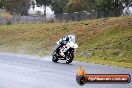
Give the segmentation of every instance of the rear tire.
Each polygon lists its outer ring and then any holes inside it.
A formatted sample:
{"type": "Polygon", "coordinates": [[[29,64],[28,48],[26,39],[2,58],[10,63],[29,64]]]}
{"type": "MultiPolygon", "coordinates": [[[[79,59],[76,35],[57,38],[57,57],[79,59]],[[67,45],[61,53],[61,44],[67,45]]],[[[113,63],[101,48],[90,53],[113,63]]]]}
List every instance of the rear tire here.
{"type": "Polygon", "coordinates": [[[58,60],[57,56],[56,55],[56,51],[54,51],[52,55],[52,60],[53,62],[57,62],[58,60]]]}

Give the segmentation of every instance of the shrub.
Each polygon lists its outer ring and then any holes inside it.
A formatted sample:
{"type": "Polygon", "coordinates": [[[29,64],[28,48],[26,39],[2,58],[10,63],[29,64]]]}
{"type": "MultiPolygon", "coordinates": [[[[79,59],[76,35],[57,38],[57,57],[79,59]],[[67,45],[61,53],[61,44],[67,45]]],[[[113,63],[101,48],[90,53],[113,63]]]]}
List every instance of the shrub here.
{"type": "Polygon", "coordinates": [[[7,25],[11,25],[12,24],[12,20],[11,22],[12,17],[8,16],[5,17],[6,23],[7,25]]]}

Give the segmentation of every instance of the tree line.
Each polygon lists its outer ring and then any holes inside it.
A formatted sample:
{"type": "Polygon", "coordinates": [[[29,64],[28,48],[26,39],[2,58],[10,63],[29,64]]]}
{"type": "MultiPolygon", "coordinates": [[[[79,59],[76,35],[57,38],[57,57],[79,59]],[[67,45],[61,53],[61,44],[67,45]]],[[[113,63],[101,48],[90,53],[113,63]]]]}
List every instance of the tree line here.
{"type": "Polygon", "coordinates": [[[131,6],[132,2],[132,0],[0,0],[0,8],[5,8],[7,12],[8,11],[11,14],[17,14],[24,15],[28,15],[28,9],[30,8],[31,4],[34,9],[36,4],[39,7],[43,7],[44,9],[44,16],[46,16],[46,8],[47,6],[51,8],[55,15],[65,13],[69,13],[85,11],[90,12],[90,11],[94,11],[99,15],[101,12],[102,14],[100,15],[107,16],[120,16],[122,12],[122,10],[126,7],[127,7],[131,6]]]}

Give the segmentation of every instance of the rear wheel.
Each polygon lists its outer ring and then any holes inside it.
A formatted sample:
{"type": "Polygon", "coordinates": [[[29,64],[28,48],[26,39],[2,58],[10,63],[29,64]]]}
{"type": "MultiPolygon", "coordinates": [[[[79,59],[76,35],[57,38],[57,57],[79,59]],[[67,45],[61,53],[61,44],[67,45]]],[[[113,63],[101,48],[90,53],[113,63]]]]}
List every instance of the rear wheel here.
{"type": "Polygon", "coordinates": [[[57,56],[56,55],[56,51],[54,51],[52,55],[52,60],[53,62],[57,62],[58,60],[57,56]]]}

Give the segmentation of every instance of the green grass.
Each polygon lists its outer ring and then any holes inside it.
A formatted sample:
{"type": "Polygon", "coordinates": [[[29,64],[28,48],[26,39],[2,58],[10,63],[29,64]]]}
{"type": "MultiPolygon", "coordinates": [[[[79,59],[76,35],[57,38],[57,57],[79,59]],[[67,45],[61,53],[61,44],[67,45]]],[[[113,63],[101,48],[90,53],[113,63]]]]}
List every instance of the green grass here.
{"type": "Polygon", "coordinates": [[[105,65],[114,66],[128,68],[132,68],[132,64],[131,63],[117,62],[109,60],[102,60],[95,57],[96,58],[88,58],[90,59],[84,58],[74,58],[78,61],[85,62],[92,63],[105,65]]]}
{"type": "Polygon", "coordinates": [[[74,59],[87,62],[97,62],[95,63],[114,65],[123,67],[127,67],[132,68],[132,64],[131,66],[132,60],[132,17],[118,17],[116,18],[100,19],[96,20],[82,21],[78,22],[60,23],[53,23],[33,24],[22,24],[6,25],[0,26],[0,51],[5,52],[14,52],[30,54],[36,54],[41,56],[47,54],[51,54],[55,48],[55,42],[59,39],[63,37],[68,34],[73,34],[77,37],[76,40],[79,46],[75,54],[76,58],[74,59]],[[127,64],[125,65],[123,66],[123,64],[127,64]]]}

